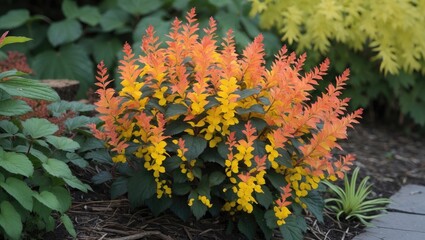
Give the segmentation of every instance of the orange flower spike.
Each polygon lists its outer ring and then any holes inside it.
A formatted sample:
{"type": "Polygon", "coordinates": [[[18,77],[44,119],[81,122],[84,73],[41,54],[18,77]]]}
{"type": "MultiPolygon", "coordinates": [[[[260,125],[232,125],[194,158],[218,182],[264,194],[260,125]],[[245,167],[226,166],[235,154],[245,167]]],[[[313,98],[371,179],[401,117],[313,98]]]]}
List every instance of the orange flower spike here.
{"type": "Polygon", "coordinates": [[[262,78],[265,74],[265,68],[264,66],[265,62],[264,58],[265,54],[264,51],[263,36],[260,34],[255,38],[253,42],[248,45],[243,51],[243,59],[240,60],[240,63],[242,70],[244,82],[246,83],[246,88],[254,88],[258,86],[262,78]]]}
{"type": "MultiPolygon", "coordinates": [[[[230,29],[227,33],[225,38],[223,38],[223,42],[221,44],[223,49],[221,51],[221,57],[218,63],[220,67],[221,71],[221,78],[228,79],[232,77],[236,77],[239,82],[241,79],[242,74],[240,66],[238,63],[238,58],[237,60],[238,55],[236,52],[236,48],[232,30],[230,29]]],[[[218,86],[219,82],[213,82],[214,85],[217,90],[218,86]]]]}
{"type": "Polygon", "coordinates": [[[267,155],[264,155],[264,156],[260,158],[259,156],[255,156],[254,159],[254,160],[256,163],[256,169],[258,172],[262,171],[266,169],[266,163],[267,155]]]}
{"type": "Polygon", "coordinates": [[[280,207],[287,206],[291,204],[291,202],[285,200],[291,196],[291,193],[292,189],[290,188],[290,184],[288,184],[284,187],[281,187],[282,193],[280,194],[280,198],[275,201],[278,206],[280,207]]]}
{"type": "Polygon", "coordinates": [[[126,41],[123,51],[125,55],[123,60],[120,60],[120,65],[118,68],[121,75],[121,84],[123,88],[120,92],[120,96],[127,96],[132,98],[136,102],[137,106],[139,102],[141,95],[142,95],[141,90],[144,84],[143,82],[137,82],[137,80],[142,70],[143,69],[139,69],[139,66],[135,64],[136,60],[133,53],[130,45],[126,41]]]}

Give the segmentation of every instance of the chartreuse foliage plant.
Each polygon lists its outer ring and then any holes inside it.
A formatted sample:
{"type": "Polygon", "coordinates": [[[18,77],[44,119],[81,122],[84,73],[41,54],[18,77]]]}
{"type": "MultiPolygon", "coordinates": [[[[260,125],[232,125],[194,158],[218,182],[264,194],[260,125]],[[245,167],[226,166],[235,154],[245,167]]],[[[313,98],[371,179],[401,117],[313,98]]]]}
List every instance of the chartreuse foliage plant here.
{"type": "MultiPolygon", "coordinates": [[[[72,236],[76,236],[72,222],[66,212],[71,205],[71,197],[67,187],[75,188],[86,192],[90,187],[83,183],[72,174],[67,164],[63,161],[63,156],[74,156],[76,150],[81,146],[70,138],[53,135],[58,130],[58,126],[42,118],[30,118],[20,121],[20,116],[31,111],[31,107],[24,101],[18,98],[23,97],[33,99],[52,101],[60,100],[58,94],[49,87],[35,80],[25,78],[25,74],[15,70],[0,72],[0,113],[1,117],[0,124],[0,233],[6,239],[25,239],[38,237],[33,234],[53,230],[57,221],[61,221],[72,236]]],[[[6,32],[0,39],[0,46],[26,39],[19,37],[8,37],[6,32]]]]}
{"type": "Polygon", "coordinates": [[[350,180],[345,174],[343,187],[340,187],[328,181],[324,181],[324,182],[335,196],[325,200],[326,207],[335,213],[338,221],[340,221],[340,217],[344,216],[346,221],[352,219],[360,221],[363,225],[369,226],[370,224],[368,221],[379,216],[378,212],[386,209],[385,205],[391,202],[388,198],[367,199],[372,191],[370,189],[372,185],[368,184],[368,176],[363,179],[357,187],[358,172],[361,169],[356,166],[350,180]]]}
{"type": "Polygon", "coordinates": [[[266,240],[273,236],[272,229],[279,228],[285,239],[301,239],[306,226],[303,214],[303,209],[322,219],[323,202],[317,190],[321,181],[326,179],[335,180],[342,177],[355,159],[350,155],[334,160],[330,152],[334,148],[339,146],[335,141],[347,137],[346,130],[360,118],[362,109],[347,115],[346,110],[348,99],[338,99],[349,74],[347,70],[316,99],[312,99],[309,93],[326,74],[329,63],[326,59],[321,65],[307,72],[301,71],[306,55],[298,57],[294,53],[288,54],[285,46],[280,50],[270,69],[265,68],[263,38],[261,34],[239,54],[235,50],[235,41],[230,29],[219,46],[215,21],[212,17],[201,38],[194,8],[187,15],[185,23],[177,19],[173,21],[166,45],[162,49],[152,26],[147,29],[141,44],[142,54],[137,58],[128,43],[124,45],[124,55],[119,67],[122,89],[117,92],[108,86],[111,82],[103,62],[99,63],[97,80],[99,100],[95,104],[103,122],[100,126],[91,125],[94,135],[105,142],[111,151],[112,159],[120,173],[112,185],[111,191],[114,197],[127,193],[133,207],[147,205],[155,215],[169,209],[182,219],[186,219],[193,215],[197,219],[209,214],[213,216],[224,214],[231,216],[230,223],[236,222],[238,229],[251,240],[260,228],[266,240]]]}
{"type": "Polygon", "coordinates": [[[425,24],[425,1],[391,0],[387,1],[351,0],[339,1],[331,0],[309,1],[290,0],[280,1],[272,1],[250,0],[252,4],[251,15],[259,15],[261,26],[266,29],[275,28],[282,36],[282,40],[288,43],[299,51],[310,51],[314,55],[326,55],[336,62],[335,70],[349,66],[352,71],[352,80],[347,95],[351,97],[355,106],[372,106],[372,103],[383,105],[386,109],[394,110],[412,118],[414,122],[423,125],[425,124],[425,98],[420,89],[423,89],[425,72],[425,32],[421,30],[425,24]]]}

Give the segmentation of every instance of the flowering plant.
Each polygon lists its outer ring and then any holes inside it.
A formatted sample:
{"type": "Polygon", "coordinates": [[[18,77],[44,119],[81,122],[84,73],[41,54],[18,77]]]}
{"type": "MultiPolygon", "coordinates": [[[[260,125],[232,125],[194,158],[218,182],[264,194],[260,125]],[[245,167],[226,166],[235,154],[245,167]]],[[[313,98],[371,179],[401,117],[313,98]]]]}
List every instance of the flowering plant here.
{"type": "Polygon", "coordinates": [[[94,135],[105,142],[110,149],[121,173],[112,186],[112,196],[128,193],[129,202],[134,206],[147,205],[156,215],[168,208],[184,220],[193,215],[198,219],[208,213],[214,216],[223,211],[232,216],[232,220],[238,221],[238,229],[250,238],[254,237],[258,225],[266,238],[271,238],[272,229],[279,227],[285,238],[292,239],[302,236],[305,226],[302,210],[310,211],[320,219],[323,203],[316,190],[323,179],[334,180],[338,177],[342,178],[354,159],[350,154],[333,161],[331,150],[339,146],[335,140],[347,137],[346,130],[360,118],[362,110],[358,110],[351,114],[345,114],[349,99],[338,99],[348,77],[348,70],[336,79],[336,85],[329,85],[324,93],[316,99],[312,99],[309,93],[326,73],[330,61],[325,60],[320,66],[305,74],[301,74],[306,55],[298,57],[293,53],[288,54],[285,46],[281,49],[270,69],[266,69],[261,34],[240,55],[236,54],[234,39],[230,29],[219,46],[216,34],[216,21],[211,18],[203,36],[199,35],[194,8],[187,15],[185,24],[175,18],[168,36],[167,48],[161,48],[152,26],[147,29],[141,45],[142,55],[137,58],[128,43],[124,44],[124,55],[119,67],[122,89],[118,92],[107,86],[110,82],[107,70],[102,62],[98,65],[97,81],[99,100],[96,104],[103,126],[90,125],[94,135]]]}

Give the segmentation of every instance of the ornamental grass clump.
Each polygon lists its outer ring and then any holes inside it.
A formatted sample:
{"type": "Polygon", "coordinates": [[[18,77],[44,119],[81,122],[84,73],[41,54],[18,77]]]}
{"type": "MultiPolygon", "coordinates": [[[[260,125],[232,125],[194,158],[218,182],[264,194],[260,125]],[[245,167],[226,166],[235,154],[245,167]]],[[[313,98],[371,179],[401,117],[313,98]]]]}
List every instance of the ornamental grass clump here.
{"type": "Polygon", "coordinates": [[[147,29],[141,45],[142,55],[136,57],[128,43],[124,45],[124,55],[119,67],[122,89],[117,91],[107,86],[112,82],[102,61],[98,66],[97,81],[99,100],[96,104],[100,118],[104,123],[100,126],[91,125],[94,135],[105,142],[110,149],[119,173],[110,191],[114,197],[127,193],[130,203],[134,206],[146,205],[156,214],[169,209],[182,219],[186,219],[193,215],[198,219],[207,214],[214,216],[228,213],[230,221],[235,221],[239,230],[249,238],[255,236],[257,228],[261,229],[265,238],[271,238],[273,229],[279,227],[285,239],[299,239],[307,228],[303,216],[307,210],[322,219],[323,202],[317,190],[322,180],[342,178],[354,159],[350,154],[334,160],[330,150],[340,147],[336,141],[347,137],[346,130],[361,117],[362,109],[347,115],[346,110],[349,100],[339,98],[349,75],[348,69],[336,79],[335,85],[330,84],[322,95],[313,100],[310,93],[327,72],[329,61],[325,60],[321,65],[303,74],[302,67],[307,55],[288,54],[285,46],[280,50],[270,69],[265,68],[263,38],[260,34],[240,55],[236,53],[234,40],[231,29],[220,43],[216,34],[216,21],[211,18],[208,26],[200,35],[194,9],[187,14],[186,24],[175,18],[168,36],[167,47],[161,48],[152,26],[147,29]]]}

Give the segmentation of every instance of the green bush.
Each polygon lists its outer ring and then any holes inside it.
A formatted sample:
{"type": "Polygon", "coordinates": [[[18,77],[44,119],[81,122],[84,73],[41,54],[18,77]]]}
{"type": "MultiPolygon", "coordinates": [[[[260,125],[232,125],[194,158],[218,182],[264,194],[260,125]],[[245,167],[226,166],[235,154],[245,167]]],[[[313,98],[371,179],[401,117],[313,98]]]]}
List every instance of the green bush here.
{"type": "Polygon", "coordinates": [[[142,53],[137,58],[129,44],[124,45],[124,54],[119,67],[121,90],[117,91],[109,87],[111,81],[104,63],[98,64],[97,82],[99,99],[95,104],[103,124],[91,126],[94,136],[103,141],[111,151],[113,161],[117,166],[118,172],[111,187],[111,197],[116,197],[127,193],[130,204],[134,207],[145,205],[156,215],[168,209],[184,220],[192,216],[198,219],[208,214],[215,216],[222,214],[228,216],[231,227],[234,220],[239,231],[252,240],[260,229],[266,239],[271,239],[273,229],[279,228],[285,239],[301,239],[307,227],[304,218],[304,210],[310,212],[322,221],[323,202],[318,191],[320,182],[325,179],[334,180],[338,177],[342,178],[354,159],[351,155],[335,160],[330,153],[332,149],[339,146],[335,141],[346,137],[346,130],[360,118],[361,110],[346,115],[347,99],[339,99],[348,77],[348,69],[316,99],[312,99],[310,93],[325,75],[330,62],[326,60],[320,65],[305,73],[302,69],[306,55],[298,57],[282,48],[270,68],[265,68],[263,36],[259,35],[239,55],[236,51],[235,41],[231,29],[220,42],[215,19],[210,19],[208,26],[200,30],[193,8],[188,14],[184,23],[177,19],[173,21],[167,46],[160,45],[153,26],[147,29],[141,44],[142,53]]]}
{"type": "MultiPolygon", "coordinates": [[[[67,164],[62,159],[62,155],[75,160],[76,150],[81,146],[70,138],[53,135],[59,128],[54,124],[43,118],[29,118],[25,120],[20,120],[20,116],[33,110],[22,98],[56,101],[60,98],[54,90],[36,80],[28,79],[24,73],[14,70],[10,70],[0,73],[0,133],[0,233],[5,237],[11,239],[30,238],[35,236],[31,234],[54,230],[57,220],[62,222],[70,234],[75,237],[76,233],[71,220],[66,212],[71,205],[71,196],[67,187],[75,188],[85,192],[91,188],[72,174],[67,164]]],[[[0,46],[19,41],[23,42],[30,39],[19,37],[6,37],[7,32],[0,40],[0,46]]]]}
{"type": "MultiPolygon", "coordinates": [[[[44,79],[67,78],[81,81],[78,99],[86,96],[88,88],[93,86],[93,80],[95,64],[103,60],[108,68],[113,69],[117,67],[117,60],[124,41],[133,42],[134,49],[139,53],[140,37],[146,28],[153,23],[163,41],[167,40],[164,36],[175,16],[181,16],[192,7],[197,7],[201,26],[207,26],[209,17],[214,16],[225,28],[218,30],[222,35],[229,26],[234,30],[238,45],[244,46],[260,33],[256,24],[248,17],[249,5],[244,1],[235,0],[221,1],[212,0],[208,1],[186,0],[110,0],[77,2],[72,0],[52,1],[50,5],[46,5],[45,1],[35,0],[30,3],[25,0],[8,0],[9,4],[0,8],[0,30],[5,29],[16,35],[28,36],[34,39],[30,44],[16,45],[5,50],[18,50],[27,56],[37,79],[44,79]]],[[[279,40],[274,34],[264,32],[265,41],[270,47],[269,55],[277,51],[280,45],[279,40]]]]}
{"type": "Polygon", "coordinates": [[[425,125],[425,95],[421,93],[425,83],[423,79],[425,75],[425,45],[423,41],[425,33],[422,29],[425,24],[423,13],[425,9],[425,1],[404,1],[390,0],[382,4],[378,1],[361,0],[357,1],[337,1],[331,0],[309,1],[268,1],[250,0],[252,7],[251,14],[260,14],[260,25],[264,28],[268,29],[273,27],[282,35],[282,39],[301,52],[307,50],[310,56],[317,56],[314,65],[325,55],[330,57],[331,61],[335,62],[335,73],[349,66],[352,71],[352,80],[346,94],[352,98],[354,106],[372,106],[376,104],[381,108],[379,114],[397,113],[401,112],[403,116],[408,116],[417,124],[425,125]],[[387,112],[381,110],[386,108],[387,112]]]}

